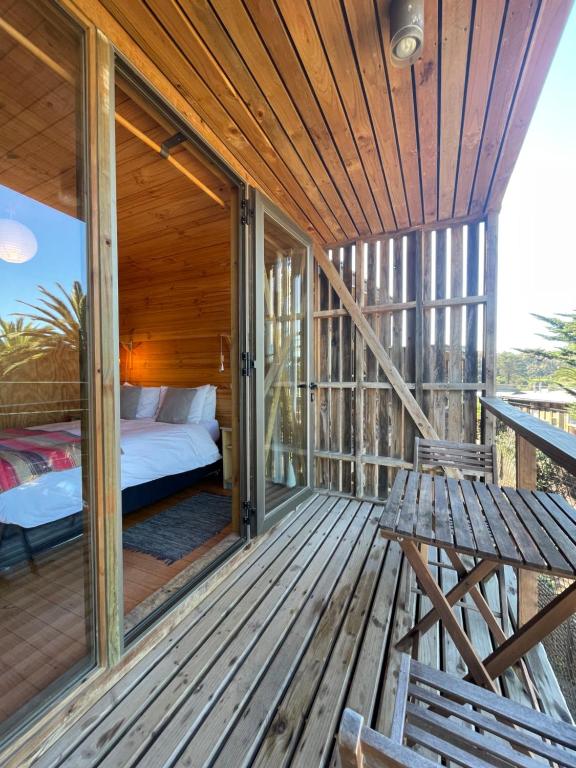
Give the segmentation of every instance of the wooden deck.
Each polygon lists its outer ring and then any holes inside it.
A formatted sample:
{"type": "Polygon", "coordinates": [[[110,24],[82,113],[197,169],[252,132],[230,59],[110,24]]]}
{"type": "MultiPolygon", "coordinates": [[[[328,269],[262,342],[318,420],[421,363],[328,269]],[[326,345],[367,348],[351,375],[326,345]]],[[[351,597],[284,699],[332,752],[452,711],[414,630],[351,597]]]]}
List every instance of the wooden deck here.
{"type": "MultiPolygon", "coordinates": [[[[412,614],[428,610],[424,599],[414,590],[398,545],[381,537],[376,527],[382,508],[371,503],[318,494],[266,535],[247,558],[210,593],[183,621],[131,670],[34,763],[35,768],[63,766],[117,768],[166,766],[266,766],[321,766],[334,764],[334,736],[344,705],[360,711],[371,725],[388,733],[398,659],[394,644],[412,620],[412,614]]],[[[539,647],[530,657],[531,672],[544,709],[557,718],[570,719],[545,653],[539,647]]],[[[418,658],[461,675],[466,672],[449,638],[437,624],[420,642],[418,658]]],[[[478,614],[464,608],[459,612],[479,649],[492,650],[490,637],[478,614]]],[[[504,694],[527,703],[517,675],[511,672],[501,681],[504,694]]],[[[493,578],[486,595],[495,610],[499,611],[499,589],[493,578]]],[[[454,573],[442,568],[442,581],[447,588],[454,573]]],[[[434,562],[435,550],[430,548],[430,560],[434,562]]]]}

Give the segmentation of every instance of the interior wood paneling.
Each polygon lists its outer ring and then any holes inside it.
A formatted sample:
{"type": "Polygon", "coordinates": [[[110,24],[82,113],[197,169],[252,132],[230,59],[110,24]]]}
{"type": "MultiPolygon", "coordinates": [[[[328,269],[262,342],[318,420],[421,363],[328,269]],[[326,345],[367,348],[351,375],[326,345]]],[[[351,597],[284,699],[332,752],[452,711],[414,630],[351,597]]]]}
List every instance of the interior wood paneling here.
{"type": "Polygon", "coordinates": [[[151,77],[157,67],[195,115],[196,126],[208,141],[320,242],[333,244],[439,222],[480,218],[499,207],[548,68],[573,0],[514,0],[486,3],[458,0],[426,0],[425,44],[422,59],[410,70],[392,68],[387,51],[389,0],[294,3],[284,0],[202,0],[190,4],[180,0],[100,0],[75,0],[108,33],[119,48],[137,55],[151,77]]]}
{"type": "Polygon", "coordinates": [[[78,199],[83,194],[77,188],[76,171],[81,138],[77,116],[76,87],[49,67],[14,38],[14,33],[23,35],[31,45],[44,53],[63,71],[72,73],[76,70],[77,49],[71,37],[67,46],[66,29],[55,29],[53,20],[39,17],[38,9],[30,1],[14,2],[3,0],[0,4],[0,72],[10,72],[10,76],[0,78],[0,113],[2,124],[2,142],[0,146],[0,178],[3,185],[73,216],[78,216],[78,199]]]}
{"type": "MultiPolygon", "coordinates": [[[[231,388],[230,355],[232,270],[231,264],[230,186],[204,163],[199,161],[195,150],[185,141],[169,152],[185,169],[223,200],[224,206],[219,205],[182,173],[117,120],[116,125],[116,144],[119,282],[119,303],[122,379],[140,385],[196,386],[208,383],[218,386],[217,416],[223,426],[231,426],[231,388]],[[219,372],[221,336],[225,360],[225,371],[219,372]]],[[[177,132],[122,80],[116,94],[116,113],[155,143],[160,145],[177,132]]]]}

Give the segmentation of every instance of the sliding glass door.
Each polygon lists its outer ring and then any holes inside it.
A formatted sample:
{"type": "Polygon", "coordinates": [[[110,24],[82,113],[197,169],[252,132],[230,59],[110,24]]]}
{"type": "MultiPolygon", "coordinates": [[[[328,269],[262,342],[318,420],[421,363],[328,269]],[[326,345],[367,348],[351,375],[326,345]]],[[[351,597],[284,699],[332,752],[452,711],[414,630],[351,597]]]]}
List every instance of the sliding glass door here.
{"type": "Polygon", "coordinates": [[[309,378],[310,341],[309,336],[310,262],[310,244],[307,237],[268,202],[258,196],[256,200],[254,222],[256,246],[255,278],[256,296],[256,348],[258,480],[257,507],[258,531],[265,530],[285,512],[292,508],[298,499],[310,490],[310,416],[312,391],[309,378]]]}
{"type": "Polygon", "coordinates": [[[96,656],[93,553],[94,382],[91,375],[93,305],[91,301],[88,237],[89,225],[85,99],[85,38],[83,30],[51,2],[0,0],[0,59],[0,143],[2,147],[0,191],[0,519],[0,742],[26,719],[45,707],[63,688],[94,665],[96,656]]]}

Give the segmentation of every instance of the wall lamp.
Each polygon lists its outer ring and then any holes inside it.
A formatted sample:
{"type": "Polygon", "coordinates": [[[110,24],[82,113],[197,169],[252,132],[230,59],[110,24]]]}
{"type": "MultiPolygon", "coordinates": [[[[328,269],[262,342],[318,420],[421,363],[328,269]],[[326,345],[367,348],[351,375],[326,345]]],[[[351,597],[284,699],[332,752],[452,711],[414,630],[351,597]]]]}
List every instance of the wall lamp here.
{"type": "Polygon", "coordinates": [[[424,0],[391,0],[389,15],[390,43],[390,54],[392,63],[397,67],[401,68],[410,66],[415,63],[422,53],[424,38],[424,0]]]}

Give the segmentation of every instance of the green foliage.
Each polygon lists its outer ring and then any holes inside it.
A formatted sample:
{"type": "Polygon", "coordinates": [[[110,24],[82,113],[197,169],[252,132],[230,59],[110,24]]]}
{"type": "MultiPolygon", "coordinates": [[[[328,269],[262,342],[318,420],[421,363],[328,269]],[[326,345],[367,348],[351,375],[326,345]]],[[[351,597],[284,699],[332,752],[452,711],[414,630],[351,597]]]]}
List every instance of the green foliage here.
{"type": "MultiPolygon", "coordinates": [[[[576,310],[571,313],[563,313],[550,317],[535,315],[547,328],[547,332],[540,334],[541,337],[558,345],[553,350],[534,349],[522,351],[525,355],[536,356],[541,360],[557,363],[557,369],[550,377],[551,382],[560,386],[571,394],[576,396],[576,310]]],[[[576,405],[571,410],[572,414],[576,416],[576,405]]]]}
{"type": "Polygon", "coordinates": [[[556,360],[542,359],[539,355],[522,352],[503,352],[497,354],[497,384],[503,386],[509,386],[519,390],[531,389],[534,384],[549,381],[559,368],[559,364],[556,360]]]}
{"type": "Polygon", "coordinates": [[[59,360],[67,358],[78,361],[86,342],[86,297],[79,282],[75,281],[69,294],[61,284],[57,283],[58,292],[52,292],[42,286],[38,286],[41,296],[37,304],[19,302],[31,310],[23,313],[15,313],[17,321],[5,321],[0,318],[0,368],[7,373],[34,360],[41,359],[51,355],[57,355],[59,360]]]}

